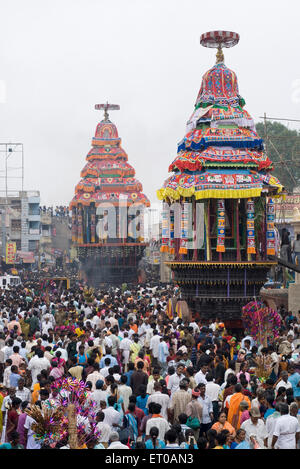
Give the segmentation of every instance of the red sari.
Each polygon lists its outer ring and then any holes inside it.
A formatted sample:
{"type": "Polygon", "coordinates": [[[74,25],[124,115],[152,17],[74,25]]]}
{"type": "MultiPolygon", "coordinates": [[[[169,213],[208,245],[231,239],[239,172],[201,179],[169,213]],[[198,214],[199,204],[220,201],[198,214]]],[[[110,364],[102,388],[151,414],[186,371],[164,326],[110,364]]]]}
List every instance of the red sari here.
{"type": "Polygon", "coordinates": [[[7,422],[7,441],[10,441],[11,436],[12,432],[17,430],[19,416],[18,412],[14,409],[12,409],[8,411],[7,422]]]}

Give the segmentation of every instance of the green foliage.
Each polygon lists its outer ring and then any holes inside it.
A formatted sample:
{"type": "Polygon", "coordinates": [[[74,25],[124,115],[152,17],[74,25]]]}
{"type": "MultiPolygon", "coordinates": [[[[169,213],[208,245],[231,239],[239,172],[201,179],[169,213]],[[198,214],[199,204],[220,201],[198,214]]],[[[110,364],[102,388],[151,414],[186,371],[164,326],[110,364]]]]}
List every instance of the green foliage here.
{"type": "Polygon", "coordinates": [[[272,172],[280,181],[289,192],[292,192],[293,188],[300,185],[300,132],[296,130],[291,130],[280,123],[267,121],[267,139],[266,135],[264,122],[256,124],[256,129],[259,136],[264,139],[269,159],[274,163],[274,171],[272,172]],[[280,160],[280,153],[283,163],[280,160]]]}

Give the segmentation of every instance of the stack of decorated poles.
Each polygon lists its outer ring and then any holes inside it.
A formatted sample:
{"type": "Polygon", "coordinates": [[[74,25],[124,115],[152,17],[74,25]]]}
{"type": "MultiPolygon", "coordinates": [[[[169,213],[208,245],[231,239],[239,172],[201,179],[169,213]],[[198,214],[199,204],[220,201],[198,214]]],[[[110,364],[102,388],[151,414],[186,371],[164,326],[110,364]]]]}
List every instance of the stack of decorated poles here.
{"type": "MultiPolygon", "coordinates": [[[[245,331],[246,334],[251,336],[258,346],[266,347],[275,343],[280,335],[280,330],[282,323],[282,319],[279,313],[266,305],[262,301],[255,299],[242,308],[242,320],[245,331]]],[[[263,381],[271,375],[273,360],[263,354],[262,354],[256,358],[256,365],[253,370],[250,370],[263,381]]]]}
{"type": "Polygon", "coordinates": [[[40,444],[42,448],[55,448],[59,445],[67,445],[72,449],[77,449],[86,448],[90,442],[99,442],[101,434],[97,427],[96,417],[97,411],[97,404],[89,398],[89,390],[85,383],[74,378],[63,378],[51,384],[53,398],[42,402],[40,407],[36,405],[30,407],[30,409],[26,409],[26,413],[32,417],[34,421],[32,425],[33,435],[36,442],[40,444]]]}
{"type": "Polygon", "coordinates": [[[173,260],[168,262],[174,274],[174,281],[180,285],[183,298],[187,300],[192,310],[199,313],[204,320],[218,316],[230,327],[241,327],[241,307],[257,296],[266,279],[267,272],[275,262],[268,260],[268,256],[276,254],[276,232],[274,224],[274,198],[281,196],[283,187],[277,179],[271,175],[272,163],[265,153],[263,140],[256,134],[254,121],[244,108],[245,102],[239,94],[236,74],[225,66],[223,57],[219,55],[216,65],[204,74],[193,114],[188,122],[186,135],[179,144],[177,156],[169,167],[169,172],[173,173],[158,192],[158,198],[163,201],[162,226],[162,251],[174,255],[173,260]]]}
{"type": "MultiPolygon", "coordinates": [[[[144,215],[145,207],[151,206],[149,200],[142,192],[142,185],[135,177],[135,170],[128,162],[128,157],[122,147],[116,126],[109,119],[106,111],[105,118],[97,126],[91,149],[86,158],[87,162],[81,173],[81,179],[75,189],[75,194],[69,206],[72,211],[72,240],[77,249],[79,258],[89,279],[94,278],[106,282],[117,280],[121,283],[125,281],[137,280],[137,265],[143,254],[146,244],[144,240],[144,215]]],[[[97,105],[96,109],[114,109],[113,105],[97,105]]]]}

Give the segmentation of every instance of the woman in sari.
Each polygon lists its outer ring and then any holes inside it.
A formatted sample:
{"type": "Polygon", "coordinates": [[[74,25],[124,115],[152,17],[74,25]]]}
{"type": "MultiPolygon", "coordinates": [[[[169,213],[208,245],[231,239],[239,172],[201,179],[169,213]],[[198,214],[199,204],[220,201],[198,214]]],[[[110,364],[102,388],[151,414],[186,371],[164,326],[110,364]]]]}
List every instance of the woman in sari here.
{"type": "Polygon", "coordinates": [[[19,409],[22,401],[19,398],[15,397],[12,400],[10,410],[9,408],[7,417],[6,436],[6,440],[9,441],[11,440],[11,434],[17,430],[19,414],[20,413],[19,409]]]}
{"type": "Polygon", "coordinates": [[[131,427],[133,434],[134,442],[136,442],[138,435],[138,425],[137,420],[134,414],[135,410],[135,405],[134,403],[130,403],[128,407],[128,410],[125,416],[126,419],[128,424],[128,427],[131,427]]]}
{"type": "Polygon", "coordinates": [[[228,430],[231,436],[234,438],[236,433],[234,428],[227,420],[226,412],[224,411],[222,411],[219,416],[218,420],[211,428],[217,431],[217,433],[219,433],[223,430],[228,430]]]}
{"type": "Polygon", "coordinates": [[[30,328],[30,326],[29,322],[25,321],[27,320],[27,314],[25,313],[23,319],[20,315],[19,318],[19,323],[21,327],[22,332],[24,335],[25,341],[29,340],[28,339],[28,336],[30,328]]]}
{"type": "Polygon", "coordinates": [[[124,403],[123,397],[120,396],[118,390],[118,386],[116,383],[112,383],[110,387],[110,394],[115,397],[116,403],[115,401],[114,408],[114,409],[121,413],[122,417],[123,416],[125,412],[124,403]]]}
{"type": "Polygon", "coordinates": [[[241,429],[240,429],[238,430],[237,431],[236,436],[234,440],[231,444],[230,449],[250,449],[250,445],[245,441],[246,435],[246,434],[245,430],[241,429]]]}
{"type": "MultiPolygon", "coordinates": [[[[3,385],[1,383],[0,388],[0,409],[2,408],[3,400],[6,395],[3,385]]],[[[3,422],[3,418],[2,411],[0,411],[0,435],[2,434],[3,422]]]]}

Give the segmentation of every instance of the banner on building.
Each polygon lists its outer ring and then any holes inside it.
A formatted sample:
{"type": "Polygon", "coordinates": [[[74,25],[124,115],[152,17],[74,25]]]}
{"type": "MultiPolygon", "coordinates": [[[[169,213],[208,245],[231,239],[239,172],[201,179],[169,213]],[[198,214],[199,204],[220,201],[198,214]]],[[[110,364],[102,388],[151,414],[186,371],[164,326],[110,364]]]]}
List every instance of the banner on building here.
{"type": "Polygon", "coordinates": [[[30,252],[22,251],[17,251],[16,255],[17,259],[16,258],[16,263],[21,263],[19,262],[26,263],[34,263],[35,261],[34,252],[28,251],[30,252]]]}
{"type": "Polygon", "coordinates": [[[7,242],[6,245],[6,264],[14,264],[16,259],[16,243],[14,242],[7,242]]]}

